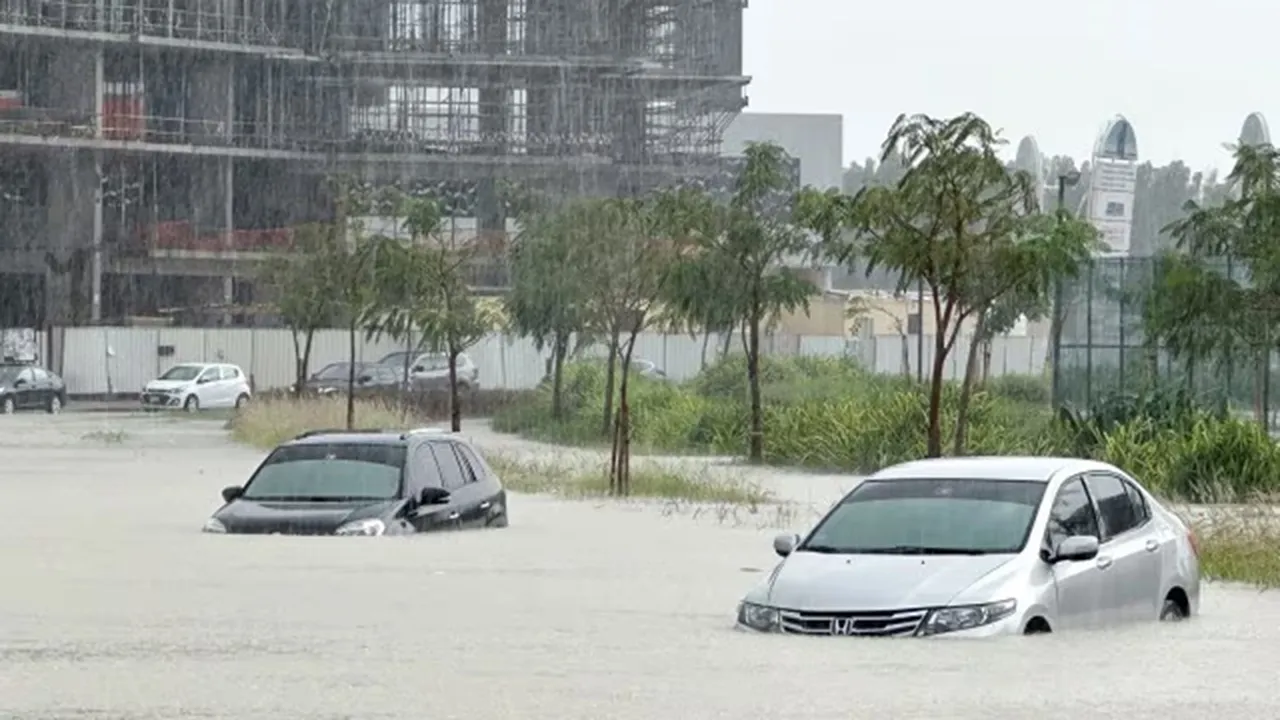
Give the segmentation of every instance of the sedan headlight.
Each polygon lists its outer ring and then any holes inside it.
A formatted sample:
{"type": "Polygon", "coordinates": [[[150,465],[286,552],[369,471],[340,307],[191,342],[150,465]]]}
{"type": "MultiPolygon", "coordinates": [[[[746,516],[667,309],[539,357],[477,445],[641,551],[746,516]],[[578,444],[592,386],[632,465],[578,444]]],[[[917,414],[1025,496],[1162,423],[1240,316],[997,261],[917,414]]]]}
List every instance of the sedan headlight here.
{"type": "Polygon", "coordinates": [[[737,616],[737,622],[741,625],[762,632],[773,632],[779,630],[779,614],[777,609],[772,607],[745,602],[739,605],[737,616]]]}
{"type": "Polygon", "coordinates": [[[222,522],[215,518],[209,518],[203,526],[202,531],[206,533],[225,534],[226,532],[226,527],[222,522]]]}
{"type": "Polygon", "coordinates": [[[386,525],[381,519],[364,519],[350,522],[339,527],[335,532],[336,535],[351,536],[380,536],[386,531],[386,525]]]}
{"type": "Polygon", "coordinates": [[[926,618],[917,634],[926,636],[971,629],[991,624],[1007,618],[1014,613],[1017,607],[1016,599],[1010,599],[986,604],[950,607],[933,610],[926,618]]]}

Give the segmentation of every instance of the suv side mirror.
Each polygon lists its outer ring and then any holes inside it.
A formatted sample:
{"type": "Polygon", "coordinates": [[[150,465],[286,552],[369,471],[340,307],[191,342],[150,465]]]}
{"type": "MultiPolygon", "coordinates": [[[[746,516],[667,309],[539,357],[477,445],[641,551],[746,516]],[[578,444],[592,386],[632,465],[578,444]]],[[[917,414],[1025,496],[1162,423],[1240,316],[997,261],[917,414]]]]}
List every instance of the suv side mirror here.
{"type": "Polygon", "coordinates": [[[28,385],[28,381],[24,378],[20,378],[14,381],[14,387],[16,388],[23,387],[28,385]]]}
{"type": "Polygon", "coordinates": [[[449,502],[451,496],[450,492],[441,488],[433,487],[428,487],[423,489],[419,497],[419,502],[423,505],[436,505],[445,504],[449,502]]]}
{"type": "Polygon", "coordinates": [[[244,491],[243,487],[239,486],[228,486],[221,491],[221,495],[224,500],[224,502],[229,503],[239,498],[243,495],[244,491]]]}
{"type": "Polygon", "coordinates": [[[358,378],[357,382],[361,384],[366,384],[373,381],[372,376],[367,375],[363,375],[358,378]]]}
{"type": "Polygon", "coordinates": [[[799,536],[795,534],[782,534],[775,537],[773,541],[773,546],[775,553],[781,557],[788,557],[799,543],[799,536]]]}
{"type": "Polygon", "coordinates": [[[211,376],[202,376],[197,380],[197,384],[206,384],[211,382],[215,379],[211,376]]]}
{"type": "Polygon", "coordinates": [[[1098,538],[1094,536],[1077,535],[1066,538],[1055,548],[1051,558],[1051,562],[1070,561],[1081,561],[1093,559],[1098,555],[1100,542],[1098,538]]]}
{"type": "Polygon", "coordinates": [[[419,373],[425,372],[425,367],[422,365],[415,365],[410,372],[419,373]]]}

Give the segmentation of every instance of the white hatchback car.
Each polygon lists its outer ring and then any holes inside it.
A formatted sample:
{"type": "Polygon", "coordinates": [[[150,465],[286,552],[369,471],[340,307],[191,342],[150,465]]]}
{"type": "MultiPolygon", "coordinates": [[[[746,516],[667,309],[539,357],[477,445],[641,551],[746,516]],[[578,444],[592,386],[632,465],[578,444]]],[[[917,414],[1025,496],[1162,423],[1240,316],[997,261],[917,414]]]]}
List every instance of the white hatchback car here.
{"type": "Polygon", "coordinates": [[[196,412],[202,409],[225,408],[240,408],[250,400],[252,393],[248,379],[240,367],[231,364],[215,363],[183,363],[171,367],[157,379],[146,384],[141,394],[142,408],[167,409],[182,409],[188,412],[196,412]]]}

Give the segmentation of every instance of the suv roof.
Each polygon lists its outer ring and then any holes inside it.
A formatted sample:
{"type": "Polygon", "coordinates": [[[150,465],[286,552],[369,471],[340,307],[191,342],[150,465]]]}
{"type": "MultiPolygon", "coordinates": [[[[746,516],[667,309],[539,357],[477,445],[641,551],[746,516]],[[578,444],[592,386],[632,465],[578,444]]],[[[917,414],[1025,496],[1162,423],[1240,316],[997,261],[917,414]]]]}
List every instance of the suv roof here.
{"type": "Polygon", "coordinates": [[[280,445],[323,444],[337,442],[368,444],[404,445],[413,437],[448,437],[452,435],[448,430],[434,428],[419,428],[406,431],[381,429],[357,429],[353,430],[337,429],[320,429],[307,431],[280,445]]]}

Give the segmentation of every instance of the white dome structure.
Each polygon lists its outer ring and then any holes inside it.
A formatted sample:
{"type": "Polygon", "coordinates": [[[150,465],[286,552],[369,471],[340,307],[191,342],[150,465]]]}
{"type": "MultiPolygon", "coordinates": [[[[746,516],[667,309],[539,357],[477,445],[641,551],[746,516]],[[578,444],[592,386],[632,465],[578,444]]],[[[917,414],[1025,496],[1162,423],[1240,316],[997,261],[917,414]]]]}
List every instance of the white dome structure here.
{"type": "Polygon", "coordinates": [[[1254,112],[1247,116],[1240,132],[1239,141],[1242,145],[1257,145],[1272,144],[1267,123],[1264,116],[1259,112],[1254,112]]]}
{"type": "Polygon", "coordinates": [[[1107,124],[1095,143],[1092,161],[1092,171],[1088,195],[1088,217],[1101,233],[1103,241],[1109,248],[1107,255],[1127,255],[1131,253],[1131,236],[1138,161],[1139,157],[1136,133],[1131,123],[1124,116],[1117,115],[1107,124]]]}
{"type": "Polygon", "coordinates": [[[1015,158],[1014,165],[1017,170],[1027,172],[1034,180],[1036,184],[1036,197],[1042,208],[1046,199],[1045,171],[1043,161],[1043,157],[1036,141],[1033,136],[1026,136],[1020,141],[1015,158]]]}

